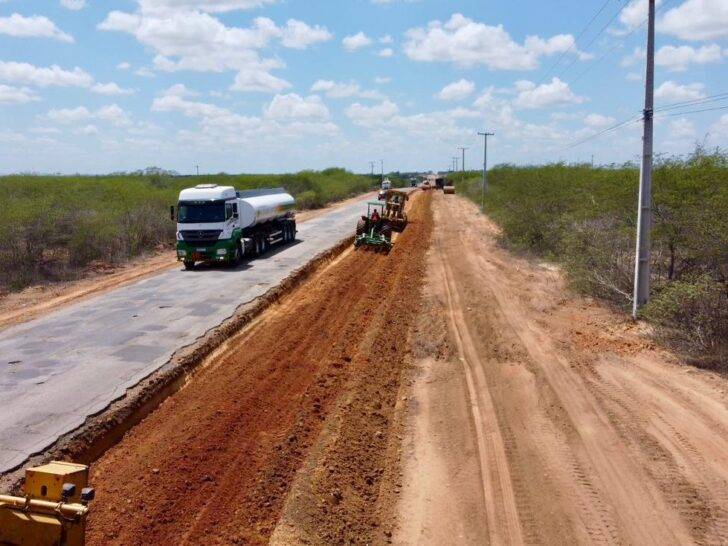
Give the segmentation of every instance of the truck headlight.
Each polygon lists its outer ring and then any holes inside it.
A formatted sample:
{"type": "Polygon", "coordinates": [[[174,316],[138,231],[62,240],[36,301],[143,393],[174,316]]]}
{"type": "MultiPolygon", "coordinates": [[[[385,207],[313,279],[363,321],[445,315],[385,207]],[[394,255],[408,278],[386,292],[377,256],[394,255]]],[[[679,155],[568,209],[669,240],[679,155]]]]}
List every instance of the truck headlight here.
{"type": "Polygon", "coordinates": [[[227,253],[227,249],[223,248],[217,250],[217,255],[226,255],[227,253]]]}
{"type": "Polygon", "coordinates": [[[178,250],[177,253],[179,257],[185,257],[186,255],[186,251],[184,250],[178,250]]]}

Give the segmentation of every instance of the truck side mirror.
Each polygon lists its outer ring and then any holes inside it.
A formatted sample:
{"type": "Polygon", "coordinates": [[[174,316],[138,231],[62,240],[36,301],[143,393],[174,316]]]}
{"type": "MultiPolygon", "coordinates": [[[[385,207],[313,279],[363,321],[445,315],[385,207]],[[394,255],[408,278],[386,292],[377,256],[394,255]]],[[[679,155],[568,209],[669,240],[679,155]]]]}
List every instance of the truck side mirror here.
{"type": "Polygon", "coordinates": [[[174,221],[175,219],[175,208],[174,206],[170,206],[170,219],[174,221]]]}

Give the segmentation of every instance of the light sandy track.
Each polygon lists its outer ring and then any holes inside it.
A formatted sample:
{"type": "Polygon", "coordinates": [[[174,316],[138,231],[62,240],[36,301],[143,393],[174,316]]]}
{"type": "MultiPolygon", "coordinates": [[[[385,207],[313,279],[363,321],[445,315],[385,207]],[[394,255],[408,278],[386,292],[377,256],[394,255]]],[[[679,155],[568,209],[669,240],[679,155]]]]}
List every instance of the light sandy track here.
{"type": "MultiPolygon", "coordinates": [[[[497,230],[464,199],[438,194],[435,201],[437,227],[429,281],[435,299],[449,318],[450,342],[461,361],[471,403],[472,420],[456,422],[451,406],[431,406],[427,412],[413,412],[413,430],[425,418],[430,423],[449,418],[451,428],[477,437],[477,454],[469,460],[481,468],[483,518],[490,544],[559,544],[582,543],[633,544],[728,544],[728,387],[724,379],[679,364],[669,353],[656,349],[630,322],[590,301],[569,295],[557,270],[515,257],[497,245],[497,230]]],[[[446,447],[439,451],[440,460],[410,458],[405,463],[405,484],[397,543],[437,543],[437,527],[468,528],[448,521],[463,515],[450,504],[438,504],[439,486],[419,477],[428,474],[427,463],[437,468],[463,464],[463,456],[446,447]],[[416,496],[430,498],[429,512],[441,514],[441,521],[422,521],[418,528],[408,523],[416,496]]],[[[425,390],[427,396],[414,399],[414,408],[440,396],[444,382],[416,383],[415,393],[425,390]]],[[[484,538],[465,535],[463,542],[484,543],[484,538]]],[[[439,366],[447,368],[447,350],[439,366]]]]}

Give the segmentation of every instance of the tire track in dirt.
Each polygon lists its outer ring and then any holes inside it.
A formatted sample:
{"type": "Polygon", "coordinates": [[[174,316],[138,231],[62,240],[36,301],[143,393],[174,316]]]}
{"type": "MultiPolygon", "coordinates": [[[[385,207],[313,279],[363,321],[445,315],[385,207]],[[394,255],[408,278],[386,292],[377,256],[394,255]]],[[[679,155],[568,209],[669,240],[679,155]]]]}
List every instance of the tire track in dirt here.
{"type": "MultiPolygon", "coordinates": [[[[482,369],[483,365],[475,349],[462,313],[462,308],[451,268],[446,260],[442,260],[440,264],[443,270],[448,307],[448,316],[451,328],[454,333],[468,387],[478,446],[483,492],[486,509],[486,518],[490,544],[517,544],[523,541],[514,488],[510,478],[509,465],[509,457],[513,458],[513,440],[508,443],[508,452],[482,369]]],[[[528,507],[521,499],[521,507],[526,515],[528,507]]]]}
{"type": "MultiPolygon", "coordinates": [[[[497,231],[471,205],[458,197],[435,197],[437,231],[435,241],[442,269],[448,270],[448,290],[458,292],[458,299],[450,297],[450,313],[458,318],[460,332],[467,327],[476,355],[467,359],[480,365],[482,382],[473,381],[476,411],[480,411],[485,392],[493,405],[490,420],[498,426],[523,541],[544,544],[584,543],[665,544],[728,544],[725,521],[728,457],[728,438],[721,433],[728,424],[727,387],[724,379],[676,365],[676,359],[643,337],[626,320],[591,301],[569,294],[557,268],[540,266],[509,253],[496,244],[497,231]]],[[[480,468],[500,468],[496,459],[486,457],[480,468]]],[[[491,540],[503,541],[504,534],[489,528],[491,540]]],[[[485,496],[489,487],[499,495],[496,485],[484,480],[485,496]]],[[[487,509],[489,520],[499,511],[492,506],[487,509]]],[[[489,432],[481,417],[482,432],[482,436],[489,432]]]]}
{"type": "MultiPolygon", "coordinates": [[[[278,521],[295,476],[311,453],[321,449],[320,433],[349,400],[343,432],[357,432],[345,445],[337,444],[329,459],[346,479],[351,479],[360,497],[343,495],[337,502],[338,517],[331,514],[316,521],[318,531],[336,536],[353,536],[341,523],[355,522],[360,533],[382,519],[389,509],[382,505],[379,515],[373,512],[387,462],[373,451],[397,440],[389,435],[399,376],[408,350],[406,338],[418,304],[422,266],[431,228],[428,198],[413,199],[412,221],[389,255],[348,251],[234,337],[195,374],[187,384],[127,434],[122,441],[92,465],[92,482],[98,491],[88,528],[88,544],[198,544],[267,543],[278,521]],[[382,408],[362,414],[363,406],[379,402],[382,408]]],[[[322,491],[336,501],[324,479],[322,491]]]]}

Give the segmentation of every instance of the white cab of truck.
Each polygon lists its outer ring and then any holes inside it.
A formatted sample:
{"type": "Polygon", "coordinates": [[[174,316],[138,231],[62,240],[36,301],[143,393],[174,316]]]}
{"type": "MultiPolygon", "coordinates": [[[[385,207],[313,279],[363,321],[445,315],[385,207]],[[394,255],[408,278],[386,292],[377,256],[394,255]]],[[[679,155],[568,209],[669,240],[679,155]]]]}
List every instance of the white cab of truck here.
{"type": "Polygon", "coordinates": [[[272,188],[238,191],[233,186],[221,186],[214,184],[201,184],[184,190],[180,192],[176,213],[177,227],[177,257],[188,269],[194,267],[197,262],[219,262],[236,265],[246,256],[262,256],[273,244],[288,243],[295,239],[296,229],[294,208],[295,199],[282,188],[272,188]]]}

